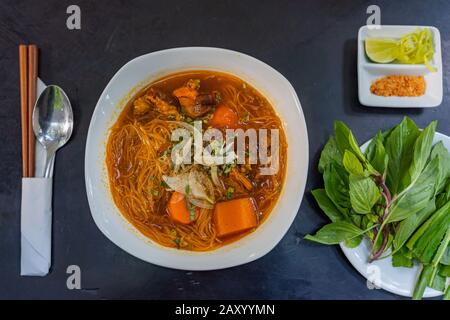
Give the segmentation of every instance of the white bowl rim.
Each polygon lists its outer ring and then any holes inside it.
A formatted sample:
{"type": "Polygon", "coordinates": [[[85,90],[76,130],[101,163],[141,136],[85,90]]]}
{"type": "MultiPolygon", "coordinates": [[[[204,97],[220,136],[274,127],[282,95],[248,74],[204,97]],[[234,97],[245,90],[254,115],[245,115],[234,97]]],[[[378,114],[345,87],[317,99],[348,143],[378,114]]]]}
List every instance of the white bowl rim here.
{"type": "MultiPolygon", "coordinates": [[[[138,258],[153,264],[174,269],[198,271],[223,269],[240,265],[253,261],[260,258],[272,250],[281,240],[287,232],[298,213],[305,190],[308,171],[309,157],[309,143],[306,122],[299,99],[295,90],[289,81],[279,72],[267,64],[253,57],[233,50],[210,47],[177,47],[153,52],[139,56],[129,61],[118,70],[108,83],[99,98],[93,113],[89,127],[86,144],[85,157],[85,177],[87,196],[91,214],[96,225],[109,240],[125,251],[138,258]],[[95,213],[96,207],[94,199],[92,194],[93,182],[89,176],[88,172],[91,165],[88,160],[91,155],[90,152],[91,136],[93,135],[95,119],[98,115],[99,106],[112,85],[123,71],[131,65],[149,57],[176,52],[190,52],[193,51],[205,51],[211,53],[236,54],[270,71],[287,89],[296,108],[296,114],[299,118],[297,130],[299,130],[298,134],[304,137],[304,147],[301,161],[305,163],[305,168],[301,173],[299,169],[298,175],[294,178],[300,179],[300,188],[295,192],[298,196],[295,203],[293,203],[289,212],[283,212],[284,216],[284,222],[276,234],[272,235],[271,244],[262,248],[256,248],[252,254],[228,261],[222,260],[218,263],[209,258],[207,265],[192,264],[193,260],[176,262],[161,260],[157,257],[150,258],[134,252],[123,243],[114,238],[114,235],[109,233],[100,217],[95,213]]],[[[161,250],[176,250],[183,254],[183,258],[195,256],[196,259],[202,257],[203,252],[188,252],[181,250],[172,249],[156,245],[154,248],[161,250]]],[[[228,245],[216,250],[205,252],[213,256],[228,245]]],[[[283,189],[285,188],[288,177],[286,176],[283,189]]],[[[244,237],[244,239],[257,232],[256,231],[244,237]]],[[[276,203],[279,203],[282,199],[282,194],[276,203]]],[[[209,69],[200,67],[198,70],[209,69]]],[[[229,72],[231,75],[236,73],[229,72]]],[[[151,244],[155,243],[151,240],[151,244]]]]}

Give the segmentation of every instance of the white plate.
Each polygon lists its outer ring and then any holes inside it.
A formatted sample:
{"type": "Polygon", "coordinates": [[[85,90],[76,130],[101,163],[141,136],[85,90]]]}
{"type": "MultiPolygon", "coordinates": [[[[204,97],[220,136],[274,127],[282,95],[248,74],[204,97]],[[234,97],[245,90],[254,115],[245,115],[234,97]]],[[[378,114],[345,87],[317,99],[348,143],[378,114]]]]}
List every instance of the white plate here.
{"type": "Polygon", "coordinates": [[[226,268],[246,263],[261,257],[270,251],[282,238],[295,218],[303,196],[308,171],[308,141],[306,124],[300,103],[295,91],[289,82],[278,72],[263,62],[242,53],[215,48],[191,47],[165,50],[143,55],[129,62],[116,73],[100,96],[91,120],[87,139],[85,161],[85,176],[88,199],[93,219],[101,231],[114,243],[134,256],[154,264],[178,269],[195,270],[208,270],[226,268]],[[261,91],[272,103],[284,124],[288,145],[288,150],[286,180],[278,202],[267,220],[252,233],[238,241],[213,251],[200,253],[162,247],[142,235],[122,217],[111,198],[104,160],[105,146],[109,128],[113,124],[127,100],[132,89],[141,88],[147,84],[167,74],[184,70],[198,70],[201,69],[216,70],[233,74],[248,82],[261,91]]]}
{"type": "MultiPolygon", "coordinates": [[[[373,282],[378,286],[385,290],[402,296],[411,297],[420,272],[420,267],[417,263],[411,268],[397,267],[393,267],[391,257],[376,261],[370,264],[367,262],[370,252],[370,246],[369,241],[365,239],[358,247],[352,249],[347,247],[342,243],[340,245],[345,255],[353,266],[367,279],[373,282]]],[[[442,141],[447,150],[450,150],[450,137],[440,133],[436,133],[433,142],[436,143],[442,141]]],[[[427,288],[424,293],[425,298],[435,297],[444,294],[431,288],[427,288]]],[[[364,152],[371,140],[369,140],[361,146],[361,150],[364,152]]]]}
{"type": "Polygon", "coordinates": [[[383,25],[378,29],[369,29],[367,25],[360,28],[358,34],[358,94],[360,103],[366,106],[379,107],[384,107],[407,108],[407,107],[420,108],[435,107],[441,105],[443,94],[442,64],[440,32],[437,28],[429,26],[387,26],[383,25]],[[364,41],[367,37],[375,37],[398,38],[407,33],[415,31],[418,28],[429,28],[432,33],[435,48],[435,52],[431,63],[437,70],[437,72],[430,72],[425,65],[395,64],[396,63],[382,64],[374,63],[369,60],[365,54],[364,41]],[[423,75],[426,82],[426,91],[424,95],[419,97],[386,97],[374,95],[370,91],[370,86],[376,80],[387,75],[423,75]]]}

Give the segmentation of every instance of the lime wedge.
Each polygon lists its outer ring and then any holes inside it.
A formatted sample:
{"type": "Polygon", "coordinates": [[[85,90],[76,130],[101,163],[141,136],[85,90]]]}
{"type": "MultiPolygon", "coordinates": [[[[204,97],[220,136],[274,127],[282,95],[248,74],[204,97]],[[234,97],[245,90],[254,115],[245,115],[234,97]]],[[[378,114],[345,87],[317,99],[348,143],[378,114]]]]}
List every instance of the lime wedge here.
{"type": "Polygon", "coordinates": [[[388,63],[393,61],[397,58],[398,54],[399,42],[393,39],[373,38],[367,38],[365,41],[365,48],[367,56],[374,62],[379,63],[388,63]]]}

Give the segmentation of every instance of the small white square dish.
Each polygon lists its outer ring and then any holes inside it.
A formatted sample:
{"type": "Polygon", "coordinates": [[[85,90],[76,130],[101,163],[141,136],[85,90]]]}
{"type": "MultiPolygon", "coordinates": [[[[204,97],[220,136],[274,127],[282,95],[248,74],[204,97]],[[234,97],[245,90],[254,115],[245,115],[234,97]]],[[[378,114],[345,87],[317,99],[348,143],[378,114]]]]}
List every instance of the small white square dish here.
{"type": "Polygon", "coordinates": [[[442,61],[440,33],[437,28],[430,26],[394,26],[382,25],[377,29],[366,26],[362,26],[359,30],[358,35],[358,56],[357,60],[358,68],[358,92],[359,100],[362,105],[373,107],[406,108],[425,108],[436,107],[441,104],[443,96],[442,61]],[[366,38],[370,37],[379,38],[399,38],[408,33],[425,28],[429,29],[432,33],[434,48],[434,52],[433,59],[429,62],[437,70],[434,72],[430,71],[424,64],[374,63],[366,56],[364,43],[366,38]],[[414,76],[423,75],[426,85],[425,94],[416,97],[379,96],[372,93],[370,89],[373,82],[383,77],[392,75],[403,75],[414,76]]]}

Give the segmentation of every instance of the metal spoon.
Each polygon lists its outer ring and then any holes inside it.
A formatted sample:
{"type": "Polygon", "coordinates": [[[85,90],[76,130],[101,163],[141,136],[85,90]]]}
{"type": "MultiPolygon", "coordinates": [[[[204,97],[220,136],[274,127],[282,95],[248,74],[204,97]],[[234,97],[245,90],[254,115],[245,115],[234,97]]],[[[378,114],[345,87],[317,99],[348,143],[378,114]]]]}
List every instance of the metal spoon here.
{"type": "Polygon", "coordinates": [[[73,114],[70,102],[64,91],[59,87],[55,85],[49,85],[40,95],[35,105],[33,112],[33,129],[36,137],[46,151],[46,156],[44,170],[44,178],[50,177],[52,159],[54,158],[56,151],[68,141],[72,133],[73,125],[73,114]]]}

